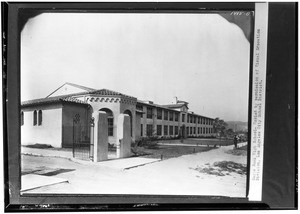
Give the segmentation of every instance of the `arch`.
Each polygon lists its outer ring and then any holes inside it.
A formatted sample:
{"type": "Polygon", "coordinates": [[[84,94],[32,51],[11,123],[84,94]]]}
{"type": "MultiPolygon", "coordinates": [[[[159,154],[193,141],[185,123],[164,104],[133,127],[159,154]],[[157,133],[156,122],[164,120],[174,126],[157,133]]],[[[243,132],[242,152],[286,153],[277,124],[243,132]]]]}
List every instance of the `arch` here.
{"type": "Polygon", "coordinates": [[[33,115],[33,126],[36,126],[37,124],[37,112],[38,111],[34,110],[33,115]]]}
{"type": "Polygon", "coordinates": [[[108,136],[114,136],[114,116],[112,110],[111,110],[107,108],[102,108],[98,111],[102,111],[106,112],[108,120],[108,136]]]}
{"type": "Polygon", "coordinates": [[[133,132],[132,134],[133,130],[132,118],[132,114],[131,111],[127,109],[127,110],[124,111],[124,114],[126,114],[130,116],[130,128],[131,138],[133,134],[133,132]]]}
{"type": "Polygon", "coordinates": [[[39,126],[42,125],[42,110],[39,110],[38,113],[38,124],[39,126]]]}

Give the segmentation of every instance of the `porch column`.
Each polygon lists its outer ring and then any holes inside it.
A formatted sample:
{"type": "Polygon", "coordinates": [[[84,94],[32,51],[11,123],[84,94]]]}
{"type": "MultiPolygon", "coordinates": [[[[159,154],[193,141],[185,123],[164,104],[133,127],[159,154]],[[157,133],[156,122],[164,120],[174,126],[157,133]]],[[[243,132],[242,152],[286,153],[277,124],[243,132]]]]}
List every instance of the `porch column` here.
{"type": "Polygon", "coordinates": [[[130,116],[126,114],[120,114],[118,118],[117,129],[117,137],[116,141],[117,149],[117,158],[121,158],[130,157],[131,155],[131,144],[130,125],[130,116]]]}
{"type": "Polygon", "coordinates": [[[109,159],[108,158],[108,123],[107,116],[106,112],[102,111],[99,111],[92,114],[95,119],[94,136],[94,156],[93,161],[96,162],[97,162],[109,159]]]}

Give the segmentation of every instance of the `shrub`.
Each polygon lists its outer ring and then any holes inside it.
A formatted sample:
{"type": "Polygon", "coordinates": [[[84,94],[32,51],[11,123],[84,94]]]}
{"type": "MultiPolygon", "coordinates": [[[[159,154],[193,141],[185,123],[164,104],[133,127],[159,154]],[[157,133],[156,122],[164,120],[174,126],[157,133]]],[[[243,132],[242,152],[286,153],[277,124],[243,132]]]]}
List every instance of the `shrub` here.
{"type": "Polygon", "coordinates": [[[34,148],[42,148],[40,149],[49,148],[54,148],[49,144],[40,144],[36,143],[36,144],[29,145],[25,145],[25,147],[34,148]]]}
{"type": "Polygon", "coordinates": [[[116,151],[116,145],[114,144],[108,143],[108,151],[116,151]]]}
{"type": "Polygon", "coordinates": [[[144,137],[140,139],[135,141],[136,142],[132,142],[132,147],[142,147],[150,149],[154,149],[158,148],[158,141],[157,143],[158,137],[156,136],[152,136],[154,137],[144,137]]]}

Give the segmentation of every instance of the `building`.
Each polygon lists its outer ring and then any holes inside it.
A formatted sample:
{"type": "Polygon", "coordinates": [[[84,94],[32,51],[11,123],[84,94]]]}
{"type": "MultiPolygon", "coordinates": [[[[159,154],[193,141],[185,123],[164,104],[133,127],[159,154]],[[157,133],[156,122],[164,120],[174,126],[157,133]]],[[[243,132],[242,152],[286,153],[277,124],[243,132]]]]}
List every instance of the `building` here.
{"type": "Polygon", "coordinates": [[[91,129],[93,118],[97,116],[98,111],[105,111],[108,117],[108,137],[110,145],[116,143],[117,120],[119,114],[126,114],[130,116],[130,129],[132,140],[154,135],[163,138],[170,138],[179,136],[184,137],[207,137],[214,136],[213,127],[213,119],[189,111],[188,103],[184,101],[179,101],[175,104],[167,105],[159,105],[149,101],[141,101],[134,97],[117,92],[105,89],[98,90],[70,83],[66,83],[44,98],[26,101],[21,103],[21,140],[23,145],[34,144],[49,144],[55,147],[71,147],[75,137],[82,141],[89,142],[91,129]]]}

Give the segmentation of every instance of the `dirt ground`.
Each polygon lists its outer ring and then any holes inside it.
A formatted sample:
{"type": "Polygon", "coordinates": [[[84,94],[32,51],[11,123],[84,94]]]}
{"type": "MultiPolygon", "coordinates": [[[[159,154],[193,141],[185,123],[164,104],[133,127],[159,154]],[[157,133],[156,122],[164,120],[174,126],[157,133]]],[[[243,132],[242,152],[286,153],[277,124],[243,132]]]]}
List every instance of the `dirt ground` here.
{"type": "Polygon", "coordinates": [[[63,183],[35,189],[26,192],[31,193],[64,193],[87,194],[127,194],[180,195],[208,195],[238,197],[244,197],[246,193],[246,174],[242,172],[246,166],[246,155],[235,155],[229,152],[233,150],[232,146],[226,146],[205,151],[198,152],[145,165],[126,170],[120,170],[108,167],[100,166],[96,163],[91,164],[79,163],[74,162],[67,158],[49,157],[26,155],[22,155],[22,169],[23,173],[35,173],[44,176],[52,176],[58,178],[67,179],[69,183],[63,183]]]}

